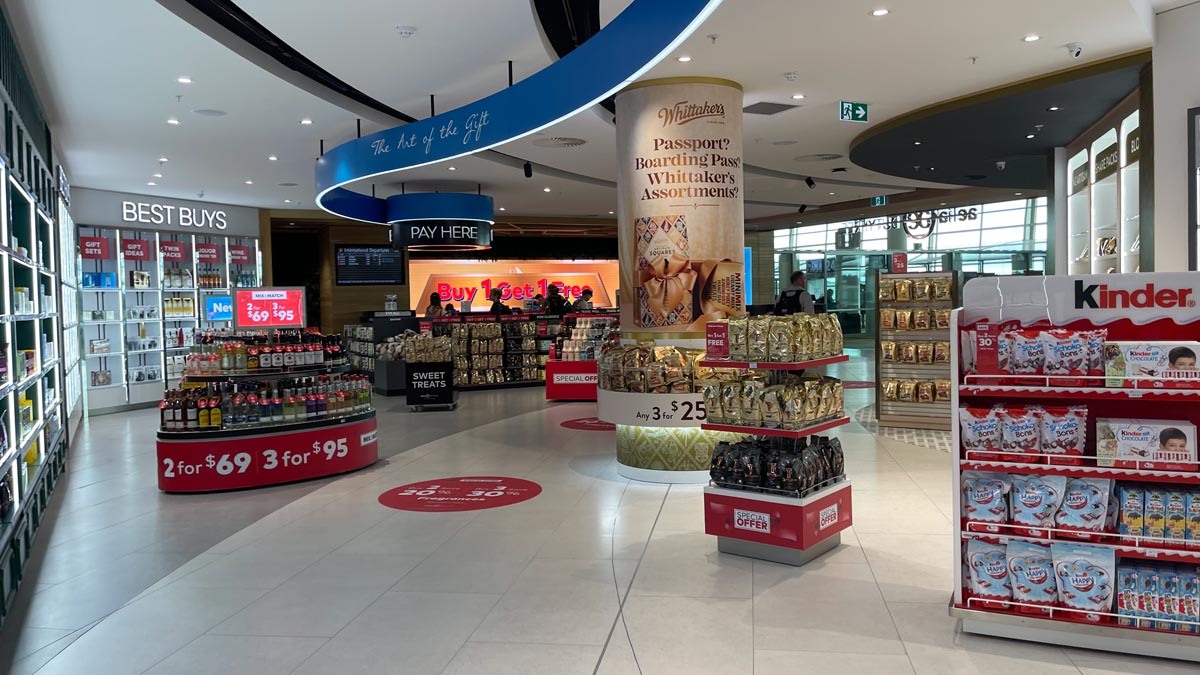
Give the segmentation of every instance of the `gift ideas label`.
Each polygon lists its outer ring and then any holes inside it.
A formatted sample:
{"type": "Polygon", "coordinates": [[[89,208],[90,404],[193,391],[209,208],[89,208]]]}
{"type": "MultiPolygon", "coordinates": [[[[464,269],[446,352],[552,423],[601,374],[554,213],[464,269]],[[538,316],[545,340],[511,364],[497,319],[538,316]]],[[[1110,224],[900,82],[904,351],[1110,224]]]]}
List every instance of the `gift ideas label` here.
{"type": "Polygon", "coordinates": [[[543,489],[538,483],[517,478],[490,476],[469,476],[444,478],[414,483],[391,489],[381,494],[378,499],[379,503],[390,508],[409,511],[442,512],[469,511],[494,508],[519,503],[536,497],[543,489]]]}
{"type": "Polygon", "coordinates": [[[742,126],[742,91],[736,83],[704,77],[684,82],[676,78],[669,81],[645,81],[632,86],[617,96],[618,191],[619,195],[618,231],[620,252],[622,324],[634,330],[702,334],[707,321],[739,314],[744,310],[742,126]]]}

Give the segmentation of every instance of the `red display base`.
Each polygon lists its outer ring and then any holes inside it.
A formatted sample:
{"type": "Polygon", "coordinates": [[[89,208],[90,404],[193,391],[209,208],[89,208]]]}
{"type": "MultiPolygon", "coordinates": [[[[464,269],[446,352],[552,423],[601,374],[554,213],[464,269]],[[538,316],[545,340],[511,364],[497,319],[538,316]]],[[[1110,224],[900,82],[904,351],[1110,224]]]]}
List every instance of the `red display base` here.
{"type": "Polygon", "coordinates": [[[546,400],[589,401],[596,401],[597,395],[598,372],[596,361],[561,361],[551,360],[546,363],[546,400]]]}
{"type": "Polygon", "coordinates": [[[277,427],[189,433],[159,432],[157,442],[158,488],[166,492],[204,492],[243,489],[299,481],[352,471],[372,464],[379,459],[375,411],[329,420],[277,427]]]}
{"type": "Polygon", "coordinates": [[[810,549],[852,525],[851,483],[844,480],[802,499],[707,486],[704,491],[705,515],[705,530],[707,534],[790,549],[803,550],[810,549]]]}

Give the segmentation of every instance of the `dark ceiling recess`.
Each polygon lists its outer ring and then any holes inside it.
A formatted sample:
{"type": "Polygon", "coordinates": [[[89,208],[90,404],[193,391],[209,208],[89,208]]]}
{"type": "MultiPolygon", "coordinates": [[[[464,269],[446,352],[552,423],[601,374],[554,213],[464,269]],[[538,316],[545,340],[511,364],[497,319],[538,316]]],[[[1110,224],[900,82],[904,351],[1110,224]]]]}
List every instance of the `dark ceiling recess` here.
{"type": "Polygon", "coordinates": [[[231,0],[185,0],[189,5],[265,54],[269,55],[281,64],[322,85],[352,100],[385,114],[411,123],[418,120],[369,96],[336,77],[305,57],[254,19],[231,0]]]}
{"type": "Polygon", "coordinates": [[[1132,57],[1115,61],[1111,68],[1102,72],[1081,71],[1077,78],[1069,72],[1022,84],[974,99],[970,98],[915,113],[908,119],[902,118],[861,135],[851,148],[850,160],[863,168],[891,176],[942,183],[1012,189],[1049,189],[1051,185],[1047,159],[1054,148],[1070,144],[1136,88],[1146,59],[1132,57]]]}
{"type": "MultiPolygon", "coordinates": [[[[533,6],[538,20],[547,39],[557,55],[561,59],[601,30],[600,19],[600,0],[533,0],[533,6]]],[[[610,113],[615,114],[615,98],[610,97],[599,104],[610,113]]]]}

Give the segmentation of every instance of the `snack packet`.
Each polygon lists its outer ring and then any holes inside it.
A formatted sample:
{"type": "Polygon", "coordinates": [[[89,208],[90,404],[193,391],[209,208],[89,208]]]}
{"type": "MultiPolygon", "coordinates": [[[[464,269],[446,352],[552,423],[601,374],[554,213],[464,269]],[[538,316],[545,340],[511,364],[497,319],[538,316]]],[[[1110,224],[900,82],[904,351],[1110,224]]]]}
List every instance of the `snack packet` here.
{"type": "Polygon", "coordinates": [[[916,345],[916,363],[924,365],[932,365],[934,362],[934,343],[923,342],[916,345]]]}
{"type": "Polygon", "coordinates": [[[1001,438],[1000,423],[995,410],[991,408],[982,408],[962,407],[959,411],[960,419],[961,441],[965,460],[996,461],[999,457],[998,452],[1001,448],[1001,438]]]}
{"type": "Polygon", "coordinates": [[[885,340],[880,342],[880,358],[882,363],[896,363],[898,359],[898,347],[896,341],[885,340]]]}
{"type": "Polygon", "coordinates": [[[897,279],[895,282],[895,300],[898,302],[912,302],[912,280],[908,279],[897,279]]]}
{"type": "Polygon", "coordinates": [[[725,424],[732,425],[740,425],[742,422],[742,407],[741,403],[742,389],[742,383],[739,381],[724,381],[721,386],[721,406],[724,414],[725,424]]]}
{"type": "Polygon", "coordinates": [[[898,401],[898,381],[894,380],[886,380],[882,382],[883,400],[888,401],[898,401]]]}
{"type": "Polygon", "coordinates": [[[1040,410],[1015,406],[1011,406],[998,410],[1001,429],[1001,449],[1009,454],[1002,455],[1002,461],[1019,462],[1038,464],[1043,462],[1040,452],[1041,429],[1040,424],[1040,410]]]}
{"type": "Polygon", "coordinates": [[[1072,531],[1059,533],[1060,537],[1085,540],[1097,539],[1096,533],[1103,532],[1107,518],[1109,499],[1113,483],[1112,479],[1086,478],[1071,478],[1067,484],[1062,502],[1056,514],[1055,520],[1057,528],[1072,531]]]}
{"type": "Polygon", "coordinates": [[[896,330],[912,330],[912,309],[899,309],[895,311],[896,317],[896,321],[895,326],[896,330]]]}
{"type": "Polygon", "coordinates": [[[933,343],[933,357],[932,362],[936,364],[950,363],[951,358],[950,351],[950,342],[946,341],[941,341],[933,343]]]}
{"type": "Polygon", "coordinates": [[[1002,529],[994,525],[1008,524],[1009,520],[1009,510],[1006,496],[1012,485],[1010,475],[1003,473],[963,471],[961,476],[962,504],[962,512],[966,528],[970,531],[999,533],[1002,529]]]}
{"type": "MultiPolygon", "coordinates": [[[[1057,585],[1051,546],[1018,540],[1010,540],[1006,547],[1006,555],[1011,584],[1013,600],[1021,603],[1037,605],[1053,606],[1058,602],[1057,585]]],[[[1047,610],[1018,606],[1017,610],[1022,613],[1035,614],[1049,614],[1047,610]]]]}
{"type": "Polygon", "coordinates": [[[987,599],[976,604],[984,607],[1004,609],[1008,607],[1012,594],[1011,582],[1008,572],[1007,547],[1003,545],[990,543],[979,539],[969,539],[967,547],[967,557],[971,572],[970,591],[974,597],[987,599]]]}
{"type": "Polygon", "coordinates": [[[769,359],[774,362],[792,362],[794,357],[792,335],[795,323],[789,318],[783,317],[777,317],[770,320],[769,325],[767,346],[769,359]]]}
{"type": "Polygon", "coordinates": [[[1072,617],[1098,623],[1105,619],[1099,614],[1110,612],[1113,605],[1116,562],[1114,549],[1074,544],[1054,543],[1052,549],[1059,598],[1063,607],[1084,611],[1071,613],[1072,617]]]}
{"type": "Polygon", "coordinates": [[[1117,624],[1123,626],[1135,626],[1139,615],[1138,604],[1140,568],[1134,565],[1124,564],[1117,569],[1117,592],[1116,596],[1118,617],[1117,624]]]}
{"type": "Polygon", "coordinates": [[[917,363],[917,347],[916,343],[907,342],[903,343],[900,343],[900,357],[899,362],[909,364],[917,363]]]}
{"type": "Polygon", "coordinates": [[[1088,345],[1083,335],[1079,332],[1067,330],[1048,330],[1040,333],[1044,356],[1044,374],[1062,377],[1050,377],[1049,386],[1082,386],[1086,382],[1081,378],[1088,373],[1088,345]]]}
{"type": "Polygon", "coordinates": [[[930,330],[932,326],[931,312],[927,309],[914,309],[912,315],[912,326],[914,330],[930,330]]]}
{"type": "Polygon", "coordinates": [[[895,294],[895,281],[891,279],[882,279],[879,281],[878,294],[878,299],[881,301],[893,301],[896,299],[895,294]]]}
{"type": "Polygon", "coordinates": [[[730,354],[730,359],[736,361],[744,361],[748,360],[748,343],[749,317],[745,316],[728,318],[728,335],[730,354]]]}
{"type": "Polygon", "coordinates": [[[1082,465],[1086,436],[1087,408],[1080,406],[1071,407],[1048,407],[1043,409],[1041,416],[1041,450],[1048,455],[1047,459],[1050,464],[1061,465],[1082,465]]]}
{"type": "Polygon", "coordinates": [[[1040,336],[1040,331],[1026,330],[1026,331],[1011,331],[1009,345],[1010,355],[1009,364],[1011,373],[1018,374],[1034,374],[1039,375],[1044,372],[1045,357],[1044,346],[1040,336]]]}
{"type": "Polygon", "coordinates": [[[926,302],[930,301],[932,297],[931,292],[931,284],[929,279],[925,278],[918,278],[912,280],[911,292],[913,301],[922,302],[926,302]]]}
{"type": "Polygon", "coordinates": [[[706,413],[706,417],[709,422],[717,424],[725,424],[725,417],[721,401],[721,381],[714,378],[699,380],[697,384],[703,397],[706,413]]]}
{"type": "Polygon", "coordinates": [[[1010,497],[1012,513],[1011,519],[1014,525],[1029,526],[1012,529],[1013,534],[1039,538],[1049,538],[1050,533],[1041,528],[1055,528],[1057,512],[1063,500],[1068,479],[1064,476],[1042,475],[1013,475],[1010,497]]]}
{"type": "Polygon", "coordinates": [[[947,330],[950,328],[951,320],[951,309],[936,309],[934,312],[934,328],[940,330],[947,330]]]}
{"type": "Polygon", "coordinates": [[[770,317],[751,317],[748,323],[747,338],[747,360],[753,362],[768,361],[768,335],[771,321],[770,317]]]}
{"type": "Polygon", "coordinates": [[[951,280],[947,278],[934,278],[932,282],[932,299],[935,301],[952,301],[952,287],[951,280]]]}
{"type": "Polygon", "coordinates": [[[952,385],[950,380],[937,380],[934,382],[935,390],[935,402],[949,402],[952,398],[952,385]]]}
{"type": "Polygon", "coordinates": [[[918,383],[917,390],[917,401],[920,403],[932,403],[935,401],[934,394],[934,383],[931,381],[923,381],[918,383]]]}
{"type": "Polygon", "coordinates": [[[759,378],[748,378],[742,381],[741,403],[742,407],[741,418],[741,424],[746,426],[759,427],[763,426],[762,401],[762,395],[766,387],[765,381],[759,378]]]}
{"type": "Polygon", "coordinates": [[[900,382],[898,389],[898,400],[901,402],[916,402],[916,389],[917,385],[916,381],[909,380],[905,380],[900,382]]]}
{"type": "Polygon", "coordinates": [[[882,308],[880,311],[880,328],[886,330],[892,330],[896,328],[896,310],[892,308],[882,308]]]}

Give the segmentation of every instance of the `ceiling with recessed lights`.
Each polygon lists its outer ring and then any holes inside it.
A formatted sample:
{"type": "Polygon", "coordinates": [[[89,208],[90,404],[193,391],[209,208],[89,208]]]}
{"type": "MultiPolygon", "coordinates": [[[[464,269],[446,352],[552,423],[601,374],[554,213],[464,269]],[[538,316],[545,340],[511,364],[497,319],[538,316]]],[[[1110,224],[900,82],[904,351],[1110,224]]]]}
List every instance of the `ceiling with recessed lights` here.
{"type": "MultiPolygon", "coordinates": [[[[746,106],[762,103],[794,106],[776,114],[745,116],[747,219],[925,187],[945,187],[936,177],[890,176],[849,161],[851,141],[864,129],[929,104],[1074,65],[1147,47],[1151,39],[1129,0],[1012,0],[1002,3],[965,3],[960,0],[803,2],[791,0],[727,0],[698,31],[645,77],[697,75],[729,78],[744,84],[746,106]],[[839,99],[869,103],[870,126],[836,121],[839,99]],[[1080,60],[1067,54],[1068,42],[1085,45],[1080,60]],[[813,190],[803,184],[808,175],[818,182],[813,190]]],[[[75,185],[207,200],[268,208],[313,208],[313,161],[321,151],[355,136],[357,116],[255,66],[156,3],[142,1],[4,0],[55,133],[55,139],[75,185]]],[[[298,52],[361,92],[418,119],[428,116],[431,94],[439,112],[479,99],[507,85],[508,60],[518,80],[551,63],[553,52],[543,39],[530,0],[460,0],[456,3],[380,0],[333,3],[322,0],[239,0],[238,6],[298,52]]],[[[539,175],[527,180],[520,169],[472,156],[403,173],[401,180],[373,186],[379,195],[432,189],[483,190],[510,216],[607,217],[615,205],[615,138],[612,116],[599,106],[547,130],[497,149],[510,156],[592,178],[589,182],[539,175]]],[[[612,19],[629,0],[599,0],[602,24],[612,19]]],[[[362,133],[380,130],[380,124],[364,119],[362,133]]]]}

